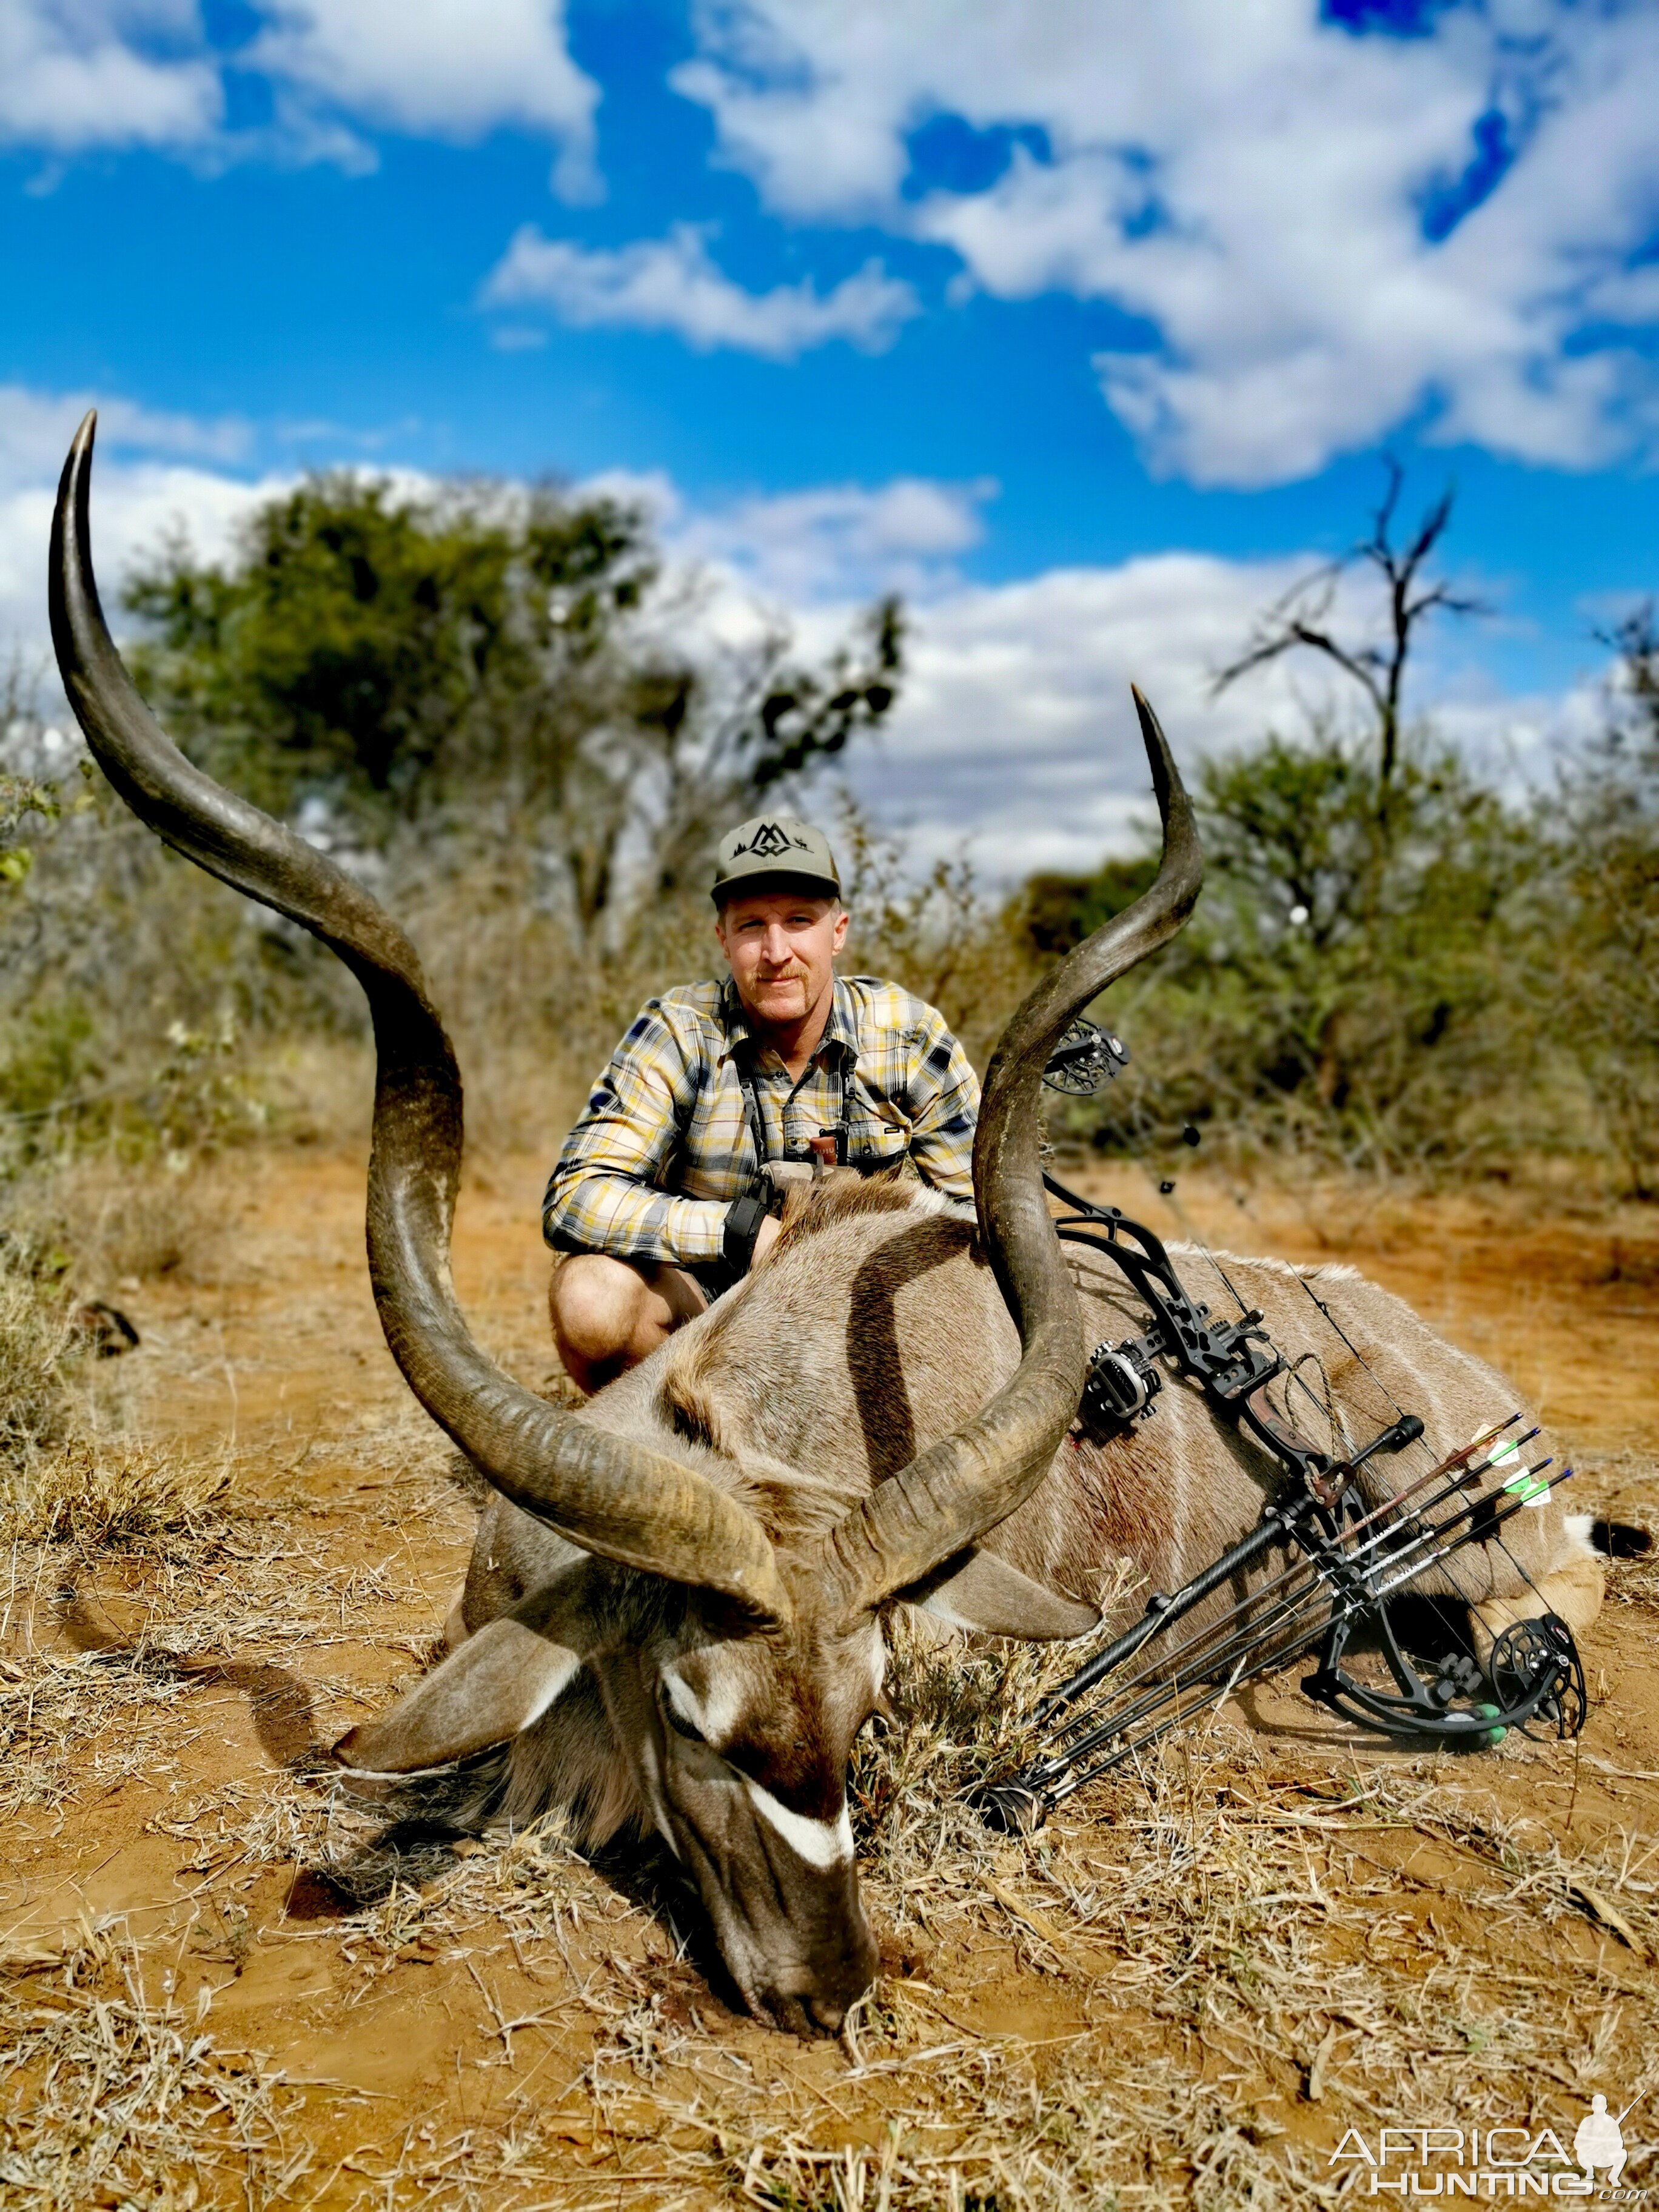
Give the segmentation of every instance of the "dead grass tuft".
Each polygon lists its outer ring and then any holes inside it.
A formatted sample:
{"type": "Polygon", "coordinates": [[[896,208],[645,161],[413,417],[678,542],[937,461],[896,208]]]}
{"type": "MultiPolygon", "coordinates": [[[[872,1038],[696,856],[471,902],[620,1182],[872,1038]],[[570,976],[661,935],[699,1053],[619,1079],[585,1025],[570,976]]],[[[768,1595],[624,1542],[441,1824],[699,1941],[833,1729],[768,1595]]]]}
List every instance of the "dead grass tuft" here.
{"type": "MultiPolygon", "coordinates": [[[[855,1747],[850,1793],[862,1853],[883,1876],[902,1885],[922,1878],[953,1851],[976,1860],[986,1850],[987,1832],[971,1806],[978,1790],[1017,1771],[1032,1754],[1031,1724],[1041,1701],[1113,1632],[1103,1626],[1095,1643],[963,1644],[954,1637],[942,1638],[922,1618],[897,1614],[887,1624],[890,1662],[885,1687],[893,1717],[861,1737],[855,1747]]],[[[1117,1585],[1103,1592],[1098,1601],[1109,1621],[1118,1610],[1133,1578],[1127,1567],[1117,1585]]]]}
{"type": "Polygon", "coordinates": [[[244,2057],[224,2053],[173,2000],[173,1975],[143,1956],[120,1924],[86,1927],[82,1940],[47,1972],[40,1966],[0,1981],[0,2186],[9,2204],[33,2212],[83,2212],[91,2206],[195,2206],[238,2202],[253,2211],[283,2201],[313,2157],[303,2138],[285,2128],[271,2081],[244,2057]]]}
{"type": "Polygon", "coordinates": [[[91,1438],[80,1437],[30,1454],[0,1495],[0,1540],[69,1543],[80,1551],[119,1547],[142,1537],[199,1530],[205,1516],[229,1490],[232,1474],[225,1462],[204,1462],[128,1437],[91,1438]]]}
{"type": "Polygon", "coordinates": [[[74,1347],[71,1310],[60,1280],[62,1269],[52,1250],[31,1237],[0,1231],[0,1469],[19,1464],[63,1431],[69,1363],[74,1347]]]}
{"type": "Polygon", "coordinates": [[[213,1275],[220,1252],[228,1174],[222,1167],[191,1153],[165,1153],[142,1173],[120,1158],[96,1153],[72,1156],[38,1170],[9,1195],[7,1216],[15,1232],[64,1255],[82,1296],[119,1297],[119,1285],[172,1276],[198,1282],[213,1275]]]}

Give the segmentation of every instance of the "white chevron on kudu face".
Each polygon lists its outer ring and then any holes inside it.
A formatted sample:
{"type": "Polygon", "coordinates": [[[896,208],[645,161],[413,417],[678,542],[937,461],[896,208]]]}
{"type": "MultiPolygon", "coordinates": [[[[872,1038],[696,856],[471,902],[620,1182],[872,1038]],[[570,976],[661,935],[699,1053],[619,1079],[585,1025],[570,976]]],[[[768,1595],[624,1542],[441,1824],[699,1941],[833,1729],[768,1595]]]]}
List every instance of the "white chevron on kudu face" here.
{"type": "Polygon", "coordinates": [[[539,1681],[532,1692],[520,1725],[520,1731],[528,1728],[548,1711],[570,1684],[580,1664],[579,1656],[574,1652],[560,1651],[553,1661],[544,1668],[539,1681]]]}
{"type": "Polygon", "coordinates": [[[717,1750],[730,1740],[742,1712],[743,1691],[734,1669],[720,1668],[702,1655],[706,1684],[701,1694],[692,1689],[676,1668],[665,1666],[660,1677],[665,1695],[675,1713],[699,1734],[708,1744],[717,1750]]]}
{"type": "Polygon", "coordinates": [[[835,1821],[818,1820],[795,1813],[759,1784],[745,1778],[744,1785],[750,1799],[757,1810],[802,1860],[821,1870],[850,1861],[854,1852],[849,1811],[844,1802],[835,1821]]]}

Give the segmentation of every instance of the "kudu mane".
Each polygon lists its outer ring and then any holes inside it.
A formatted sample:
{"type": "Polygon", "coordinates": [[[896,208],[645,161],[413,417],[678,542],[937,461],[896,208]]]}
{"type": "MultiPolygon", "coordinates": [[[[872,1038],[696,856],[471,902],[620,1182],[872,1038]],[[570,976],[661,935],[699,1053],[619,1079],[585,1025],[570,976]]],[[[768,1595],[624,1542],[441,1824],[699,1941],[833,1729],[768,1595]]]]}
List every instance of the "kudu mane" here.
{"type": "MultiPolygon", "coordinates": [[[[715,1455],[711,1477],[741,1499],[782,1546],[820,1533],[908,1457],[876,1448],[849,1455],[843,1429],[815,1428],[811,1409],[843,1406],[850,1369],[866,1441],[910,1432],[893,1300],[898,1289],[978,1249],[975,1212],[901,1170],[866,1177],[843,1169],[789,1196],[779,1238],[766,1259],[706,1316],[673,1338],[653,1361],[656,1410],[677,1438],[715,1455]],[[780,1393],[780,1368],[789,1370],[787,1394],[780,1393]]],[[[626,1379],[595,1401],[594,1414],[605,1419],[611,1403],[631,1396],[626,1379]]]]}
{"type": "MultiPolygon", "coordinates": [[[[580,1417],[634,1432],[648,1424],[655,1449],[683,1457],[755,1515],[781,1552],[811,1543],[836,1524],[872,1485],[835,1450],[816,1466],[793,1464],[757,1448],[752,1412],[740,1396],[744,1357],[741,1339],[755,1301],[765,1304],[786,1272],[810,1271],[823,1311],[847,1303],[860,1272],[907,1230],[926,1224],[941,1232],[941,1251],[956,1257],[975,1247],[977,1231],[972,1207],[944,1196],[902,1170],[864,1177],[851,1170],[835,1170],[787,1200],[781,1234],[765,1261],[706,1316],[675,1336],[644,1366],[611,1385],[580,1417]]],[[[617,1753],[597,1686],[585,1669],[546,1715],[517,1739],[482,1758],[462,1779],[460,1801],[447,1808],[460,1826],[533,1819],[554,1806],[563,1809],[577,1842],[602,1847],[626,1826],[648,1827],[648,1815],[617,1753]]],[[[887,1392],[903,1391],[894,1346],[895,1366],[883,1379],[887,1392]]],[[[658,1585],[655,1602],[674,1603],[672,1586],[658,1585]]],[[[637,1598],[653,1601],[643,1577],[637,1598]]]]}
{"type": "Polygon", "coordinates": [[[972,1207],[922,1183],[901,1164],[867,1176],[848,1168],[832,1170],[818,1181],[790,1192],[785,1206],[780,1237],[763,1269],[777,1254],[836,1223],[868,1215],[896,1212],[930,1214],[950,1210],[969,1223],[973,1219],[972,1207]]]}

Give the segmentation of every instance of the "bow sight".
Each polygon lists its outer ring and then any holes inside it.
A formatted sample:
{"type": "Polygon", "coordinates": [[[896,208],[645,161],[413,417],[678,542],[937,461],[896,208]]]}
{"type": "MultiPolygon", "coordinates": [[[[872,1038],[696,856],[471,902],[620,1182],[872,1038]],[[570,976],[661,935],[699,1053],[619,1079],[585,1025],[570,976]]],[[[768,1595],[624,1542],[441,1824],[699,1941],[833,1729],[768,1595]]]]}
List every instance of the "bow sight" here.
{"type": "MultiPolygon", "coordinates": [[[[1389,1603],[1465,1547],[1499,1540],[1504,1523],[1541,1492],[1548,1457],[1527,1464],[1524,1449],[1540,1433],[1510,1415],[1367,1510],[1354,1482],[1366,1462],[1421,1443],[1424,1422],[1405,1410],[1360,1448],[1340,1458],[1315,1446],[1268,1401],[1268,1386],[1291,1370],[1254,1310],[1223,1321],[1187,1291],[1158,1237],[1115,1207],[1093,1204],[1045,1175],[1045,1187],[1061,1206],[1056,1233],[1110,1260],[1149,1311],[1145,1332],[1092,1353],[1078,1418],[1083,1431],[1101,1438],[1153,1416],[1167,1367],[1199,1386],[1215,1416],[1237,1426],[1285,1468],[1291,1483],[1254,1528],[1178,1590],[1152,1595],[1142,1619],[1057,1688],[1034,1717],[1038,1753],[1018,1774],[982,1791],[980,1809],[994,1826],[1030,1829],[1079,1789],[1211,1708],[1241,1685],[1316,1653],[1303,1692],[1346,1720],[1389,1735],[1479,1749],[1537,1721],[1565,1737],[1578,1733],[1588,1706],[1582,1665],[1569,1626],[1552,1613],[1508,1627],[1484,1656],[1456,1649],[1427,1662],[1407,1652],[1389,1603]],[[1287,1563],[1218,1616],[1181,1638],[1174,1632],[1210,1597],[1277,1548],[1287,1563]],[[1358,1638],[1370,1640],[1392,1686],[1358,1678],[1348,1667],[1358,1638]]],[[[1051,1085],[1077,1096],[1115,1076],[1129,1056],[1120,1041],[1079,1022],[1060,1043],[1051,1085]]],[[[1310,1299],[1340,1336],[1337,1322],[1304,1281],[1310,1299]]]]}
{"type": "Polygon", "coordinates": [[[1113,1079],[1129,1060],[1128,1050],[1121,1039],[1079,1018],[1070,1024],[1045,1066],[1043,1080],[1050,1088],[1074,1096],[1091,1095],[1105,1081],[1113,1079]]]}

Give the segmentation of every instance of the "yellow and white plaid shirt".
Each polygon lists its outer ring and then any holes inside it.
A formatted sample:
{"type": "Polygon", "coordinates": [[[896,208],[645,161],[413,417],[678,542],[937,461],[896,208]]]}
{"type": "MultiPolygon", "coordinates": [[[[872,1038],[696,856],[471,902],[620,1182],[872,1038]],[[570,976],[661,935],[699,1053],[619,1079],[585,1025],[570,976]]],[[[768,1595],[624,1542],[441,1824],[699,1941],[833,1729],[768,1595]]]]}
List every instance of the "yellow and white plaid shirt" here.
{"type": "Polygon", "coordinates": [[[727,1208],[752,1185],[760,1164],[739,1075],[739,1056],[750,1070],[769,1158],[776,1160],[834,1125],[842,1113],[843,1066],[850,1158],[862,1162],[910,1158],[924,1180],[953,1196],[972,1197],[971,1158],[980,1090],[972,1067],[938,1011],[897,987],[871,977],[837,977],[824,1037],[797,1085],[775,1051],[757,1047],[733,984],[713,981],[680,988],[647,1003],[626,1033],[564,1145],[544,1199],[544,1236],[555,1249],[698,1265],[720,1261],[727,1208]]]}

